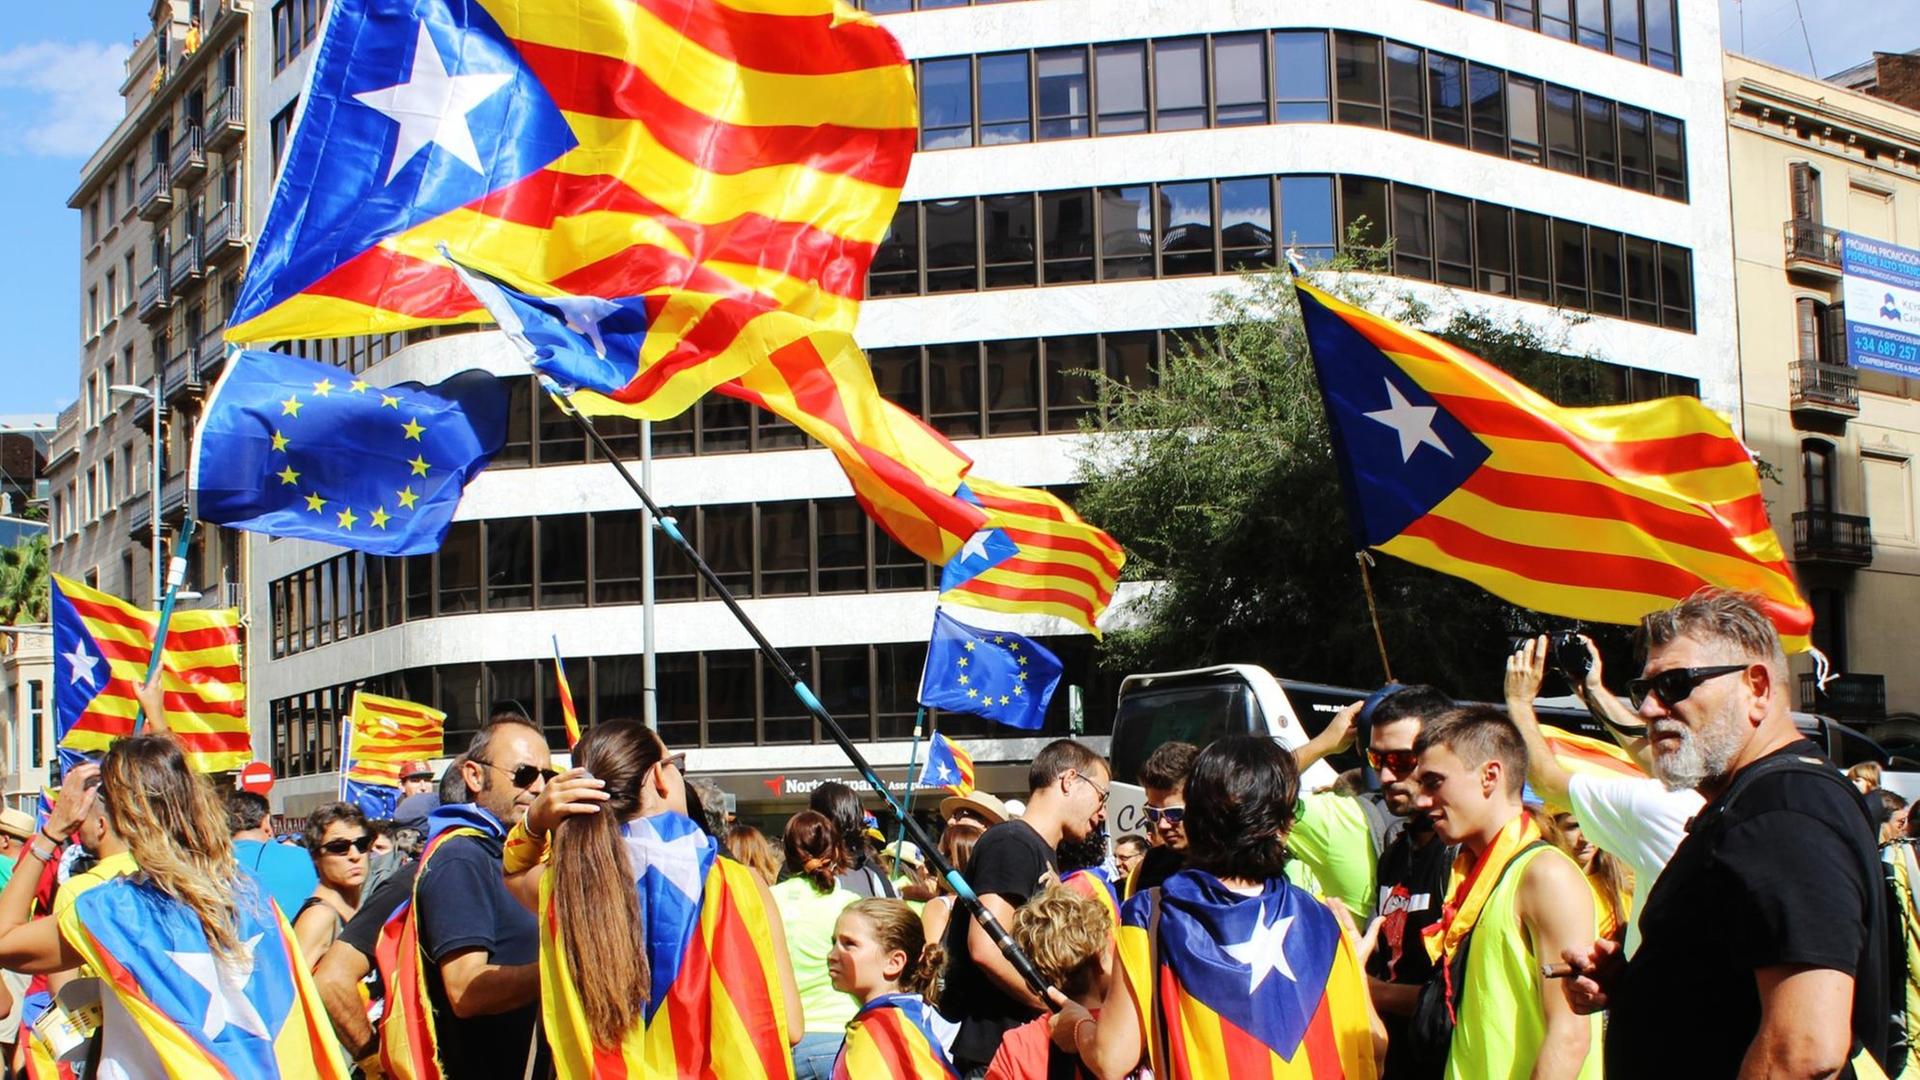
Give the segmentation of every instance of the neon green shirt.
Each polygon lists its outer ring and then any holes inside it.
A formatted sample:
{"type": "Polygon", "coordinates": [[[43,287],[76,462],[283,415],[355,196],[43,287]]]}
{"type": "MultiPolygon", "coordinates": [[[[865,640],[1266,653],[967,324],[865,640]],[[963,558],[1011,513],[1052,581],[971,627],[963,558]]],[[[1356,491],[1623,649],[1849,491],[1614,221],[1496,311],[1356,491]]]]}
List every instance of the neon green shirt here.
{"type": "Polygon", "coordinates": [[[1338,898],[1346,904],[1357,925],[1364,925],[1373,915],[1376,899],[1377,861],[1372,830],[1363,807],[1351,797],[1322,792],[1303,794],[1298,801],[1294,825],[1286,840],[1291,851],[1318,878],[1326,896],[1338,898]]]}
{"type": "Polygon", "coordinates": [[[834,926],[843,909],[861,897],[839,885],[824,895],[805,877],[791,877],[775,885],[770,890],[779,909],[803,1013],[805,1031],[840,1034],[858,1011],[859,1003],[853,996],[832,989],[825,961],[831,948],[834,926]]]}

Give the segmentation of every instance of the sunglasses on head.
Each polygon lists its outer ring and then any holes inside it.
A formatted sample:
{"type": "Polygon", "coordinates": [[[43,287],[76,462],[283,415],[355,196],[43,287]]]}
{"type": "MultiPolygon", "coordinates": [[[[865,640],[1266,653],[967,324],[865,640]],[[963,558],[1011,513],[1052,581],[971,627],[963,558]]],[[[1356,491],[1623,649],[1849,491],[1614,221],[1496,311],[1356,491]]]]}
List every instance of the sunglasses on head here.
{"type": "Polygon", "coordinates": [[[683,774],[686,772],[686,760],[687,756],[685,752],[678,752],[663,758],[661,763],[672,766],[675,770],[683,774]]]}
{"type": "Polygon", "coordinates": [[[325,854],[336,856],[344,856],[351,850],[365,853],[370,850],[374,838],[369,834],[364,834],[356,838],[339,838],[323,843],[320,847],[325,854]]]}
{"type": "Polygon", "coordinates": [[[1367,756],[1369,763],[1376,772],[1390,769],[1398,776],[1405,777],[1411,774],[1417,765],[1417,754],[1412,750],[1382,750],[1368,749],[1367,756]]]}
{"type": "Polygon", "coordinates": [[[1171,825],[1178,826],[1182,824],[1184,817],[1184,806],[1162,808],[1147,806],[1143,811],[1147,823],[1151,826],[1156,826],[1163,822],[1171,825]]]}
{"type": "Polygon", "coordinates": [[[530,764],[523,764],[511,770],[506,769],[491,762],[476,758],[469,758],[474,762],[507,775],[515,788],[527,789],[538,779],[553,780],[558,774],[556,770],[549,768],[542,769],[530,764]]]}
{"type": "Polygon", "coordinates": [[[1746,670],[1750,664],[1731,664],[1714,666],[1671,668],[1650,677],[1629,680],[1626,687],[1634,710],[1640,709],[1649,696],[1655,696],[1664,706],[1671,707],[1686,699],[1696,687],[1708,680],[1746,670]]]}

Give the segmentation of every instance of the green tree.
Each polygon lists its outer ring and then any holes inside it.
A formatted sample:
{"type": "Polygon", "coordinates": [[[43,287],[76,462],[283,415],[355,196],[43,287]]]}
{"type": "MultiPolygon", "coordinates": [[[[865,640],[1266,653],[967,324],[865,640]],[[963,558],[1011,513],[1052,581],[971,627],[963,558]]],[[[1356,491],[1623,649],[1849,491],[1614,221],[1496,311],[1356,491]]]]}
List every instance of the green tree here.
{"type": "Polygon", "coordinates": [[[49,620],[50,594],[49,539],[46,533],[42,532],[10,548],[0,549],[0,625],[12,625],[18,623],[45,623],[49,620]]]}
{"type": "MultiPolygon", "coordinates": [[[[1109,669],[1132,672],[1231,662],[1256,663],[1286,677],[1357,686],[1380,684],[1382,674],[1321,401],[1292,286],[1283,273],[1249,277],[1244,290],[1216,298],[1220,325],[1173,348],[1157,386],[1103,385],[1101,414],[1080,464],[1078,509],[1122,541],[1130,555],[1127,578],[1159,583],[1130,611],[1134,623],[1107,636],[1101,660],[1109,669]]],[[[1572,621],[1518,609],[1459,579],[1380,555],[1370,571],[1393,673],[1402,682],[1431,682],[1462,696],[1497,697],[1510,635],[1568,626],[1572,621]]],[[[1565,404],[1593,403],[1605,393],[1598,368],[1566,353],[1571,316],[1546,331],[1465,311],[1445,322],[1440,333],[1565,404]]],[[[1369,277],[1347,277],[1335,288],[1344,298],[1391,317],[1423,323],[1430,313],[1369,277]]],[[[1624,628],[1591,627],[1618,682],[1627,650],[1624,628]]],[[[1378,255],[1345,258],[1330,269],[1364,269],[1377,264],[1378,255]]]]}

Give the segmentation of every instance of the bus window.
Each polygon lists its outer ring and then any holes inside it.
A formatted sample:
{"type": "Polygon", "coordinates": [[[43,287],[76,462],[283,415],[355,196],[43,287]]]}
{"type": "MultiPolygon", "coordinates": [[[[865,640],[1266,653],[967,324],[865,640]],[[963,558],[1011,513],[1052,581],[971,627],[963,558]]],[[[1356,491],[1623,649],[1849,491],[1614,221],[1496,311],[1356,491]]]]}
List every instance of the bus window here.
{"type": "Polygon", "coordinates": [[[1240,680],[1153,686],[1127,692],[1118,703],[1111,746],[1114,779],[1135,784],[1141,765],[1154,750],[1168,741],[1184,741],[1202,747],[1225,735],[1254,733],[1263,729],[1260,722],[1261,711],[1251,687],[1240,680]]]}

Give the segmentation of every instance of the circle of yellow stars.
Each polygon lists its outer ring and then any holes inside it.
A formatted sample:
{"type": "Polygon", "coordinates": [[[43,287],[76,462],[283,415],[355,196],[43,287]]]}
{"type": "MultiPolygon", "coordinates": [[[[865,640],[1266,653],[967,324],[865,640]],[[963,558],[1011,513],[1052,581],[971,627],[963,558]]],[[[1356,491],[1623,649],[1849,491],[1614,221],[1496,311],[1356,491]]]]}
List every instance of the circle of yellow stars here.
{"type": "MultiPolygon", "coordinates": [[[[349,533],[363,518],[350,506],[343,506],[334,513],[337,529],[349,533]]],[[[306,511],[325,516],[328,511],[328,500],[317,489],[303,495],[306,511]]],[[[420,496],[409,483],[394,494],[398,510],[413,511],[420,496]]],[[[395,515],[381,505],[373,509],[364,516],[368,526],[384,530],[395,515]]],[[[282,417],[297,420],[304,405],[297,392],[290,392],[287,399],[280,402],[282,417]]],[[[426,429],[413,414],[401,426],[402,439],[421,442],[426,429]]],[[[311,385],[310,397],[328,398],[337,388],[330,378],[324,378],[311,385]]],[[[431,466],[420,452],[408,462],[411,476],[428,477],[431,466]]],[[[274,474],[286,486],[297,486],[301,474],[283,459],[284,467],[274,474]]],[[[285,454],[292,443],[283,430],[277,429],[272,433],[271,452],[285,454]]],[[[400,410],[402,403],[401,396],[379,391],[380,407],[400,410]]],[[[366,380],[355,378],[348,384],[347,392],[364,395],[374,390],[366,380]]]]}
{"type": "MultiPolygon", "coordinates": [[[[970,685],[972,679],[964,670],[970,665],[967,656],[956,659],[957,668],[961,670],[957,677],[957,685],[968,687],[966,696],[970,699],[981,699],[982,691],[970,685]]],[[[997,704],[1006,707],[1015,699],[1024,696],[1024,684],[1029,677],[1025,669],[1016,674],[1016,683],[1010,695],[1006,694],[998,695],[997,704]]],[[[1004,646],[1014,654],[1019,666],[1023,669],[1028,663],[1028,657],[1020,653],[1020,643],[1008,642],[1004,635],[995,634],[992,640],[994,644],[1004,646]]],[[[962,647],[970,654],[976,650],[976,641],[968,640],[962,647]]],[[[995,694],[986,694],[983,703],[989,705],[995,704],[995,694]]]]}

